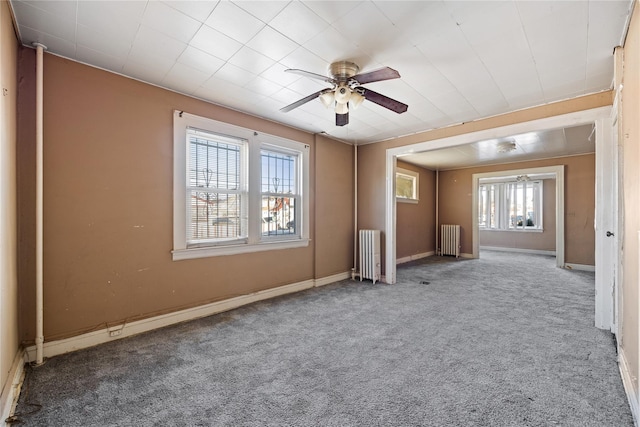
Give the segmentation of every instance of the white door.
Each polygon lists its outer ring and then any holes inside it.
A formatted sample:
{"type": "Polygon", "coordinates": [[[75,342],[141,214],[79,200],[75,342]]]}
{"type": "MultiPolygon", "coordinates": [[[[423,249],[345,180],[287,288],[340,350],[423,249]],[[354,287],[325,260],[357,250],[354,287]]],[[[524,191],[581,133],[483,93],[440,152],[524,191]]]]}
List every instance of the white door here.
{"type": "Polygon", "coordinates": [[[617,182],[618,176],[617,127],[614,119],[602,119],[596,121],[596,179],[595,254],[596,271],[595,322],[596,327],[617,333],[617,305],[618,298],[617,285],[618,247],[617,225],[618,211],[618,187],[617,182]]]}

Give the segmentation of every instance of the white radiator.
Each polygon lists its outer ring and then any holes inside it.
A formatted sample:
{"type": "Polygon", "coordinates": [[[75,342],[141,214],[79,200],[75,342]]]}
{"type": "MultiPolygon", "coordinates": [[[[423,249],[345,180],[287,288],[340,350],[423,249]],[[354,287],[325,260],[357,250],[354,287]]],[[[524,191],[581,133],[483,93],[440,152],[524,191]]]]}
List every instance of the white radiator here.
{"type": "Polygon", "coordinates": [[[460,225],[443,224],[441,227],[441,255],[453,255],[459,258],[460,254],[460,225]]]}
{"type": "Polygon", "coordinates": [[[380,279],[381,273],[380,246],[380,230],[360,230],[359,232],[360,252],[360,282],[364,279],[371,279],[374,284],[380,279]]]}

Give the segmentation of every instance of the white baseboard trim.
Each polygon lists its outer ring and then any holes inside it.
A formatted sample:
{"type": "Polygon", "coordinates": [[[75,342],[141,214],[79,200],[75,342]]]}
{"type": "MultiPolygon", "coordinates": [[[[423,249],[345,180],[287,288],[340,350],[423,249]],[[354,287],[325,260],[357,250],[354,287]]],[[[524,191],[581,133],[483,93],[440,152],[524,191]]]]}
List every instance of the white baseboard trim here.
{"type": "Polygon", "coordinates": [[[428,251],[430,252],[421,253],[400,258],[396,260],[396,264],[401,264],[420,259],[428,257],[435,255],[435,251],[428,251]]]}
{"type": "Polygon", "coordinates": [[[565,268],[571,270],[577,270],[584,271],[595,272],[595,266],[591,265],[587,265],[570,263],[565,263],[565,268]]]}
{"type": "Polygon", "coordinates": [[[624,351],[620,351],[618,354],[618,362],[620,373],[625,391],[627,396],[634,421],[635,426],[639,426],[640,419],[639,404],[637,391],[633,388],[633,381],[629,370],[627,361],[624,355],[624,351]]]}
{"type": "MultiPolygon", "coordinates": [[[[43,357],[50,357],[94,346],[100,344],[146,332],[163,327],[186,321],[208,316],[237,308],[252,303],[291,293],[299,292],[316,286],[320,286],[350,277],[350,271],[325,278],[313,280],[313,279],[256,292],[249,294],[179,311],[120,325],[115,326],[60,340],[45,342],[43,346],[43,357]]],[[[31,362],[35,360],[35,345],[26,349],[27,360],[31,362]]]]}
{"type": "Polygon", "coordinates": [[[2,402],[0,416],[0,426],[10,426],[11,424],[6,423],[5,420],[11,416],[15,412],[24,378],[25,355],[25,351],[21,349],[15,356],[12,364],[6,384],[3,384],[1,400],[2,402]]]}
{"type": "Polygon", "coordinates": [[[351,271],[340,273],[314,280],[314,286],[317,287],[324,286],[333,283],[341,281],[347,279],[351,279],[351,271]]]}
{"type": "Polygon", "coordinates": [[[485,250],[498,251],[509,252],[526,253],[544,255],[556,256],[556,251],[544,250],[540,250],[520,248],[495,247],[491,246],[480,246],[480,251],[485,250]]]}

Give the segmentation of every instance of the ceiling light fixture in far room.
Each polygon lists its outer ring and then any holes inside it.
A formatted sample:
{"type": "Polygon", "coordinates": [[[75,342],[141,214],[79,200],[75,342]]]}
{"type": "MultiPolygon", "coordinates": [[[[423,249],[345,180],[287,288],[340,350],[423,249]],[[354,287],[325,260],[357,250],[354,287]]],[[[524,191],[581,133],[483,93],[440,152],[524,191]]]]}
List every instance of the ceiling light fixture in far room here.
{"type": "Polygon", "coordinates": [[[497,152],[500,153],[507,153],[515,150],[516,149],[516,145],[515,141],[511,140],[506,140],[508,141],[503,141],[498,143],[497,146],[497,152]]]}

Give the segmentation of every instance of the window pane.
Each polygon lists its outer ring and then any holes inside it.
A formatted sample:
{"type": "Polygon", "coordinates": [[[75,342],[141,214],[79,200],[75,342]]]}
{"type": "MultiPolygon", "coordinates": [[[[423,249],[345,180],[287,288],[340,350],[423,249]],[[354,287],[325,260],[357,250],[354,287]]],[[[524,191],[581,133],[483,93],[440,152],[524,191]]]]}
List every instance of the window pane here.
{"type": "Polygon", "coordinates": [[[261,166],[262,174],[261,181],[262,193],[292,194],[296,194],[296,164],[297,156],[289,154],[285,154],[266,150],[261,150],[261,166]]]}
{"type": "Polygon", "coordinates": [[[400,174],[396,174],[396,197],[406,198],[411,199],[415,199],[416,197],[414,190],[414,186],[415,178],[411,176],[400,174]]]}
{"type": "Polygon", "coordinates": [[[289,235],[296,235],[296,201],[295,197],[284,197],[262,196],[262,236],[289,235]]]}
{"type": "Polygon", "coordinates": [[[535,227],[536,225],[535,215],[534,198],[534,183],[530,183],[529,185],[526,185],[526,210],[525,227],[535,227]]]}
{"type": "Polygon", "coordinates": [[[213,188],[228,190],[238,190],[240,187],[240,164],[241,160],[240,145],[217,141],[214,134],[209,138],[193,134],[189,134],[189,157],[188,186],[192,187],[213,188]]]}
{"type": "Polygon", "coordinates": [[[240,216],[241,208],[241,196],[237,194],[214,193],[210,192],[192,190],[189,192],[190,200],[190,218],[188,218],[187,237],[189,241],[205,240],[209,239],[228,239],[241,237],[241,220],[240,216]]]}

